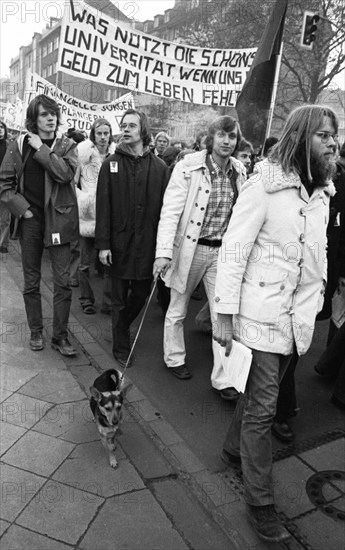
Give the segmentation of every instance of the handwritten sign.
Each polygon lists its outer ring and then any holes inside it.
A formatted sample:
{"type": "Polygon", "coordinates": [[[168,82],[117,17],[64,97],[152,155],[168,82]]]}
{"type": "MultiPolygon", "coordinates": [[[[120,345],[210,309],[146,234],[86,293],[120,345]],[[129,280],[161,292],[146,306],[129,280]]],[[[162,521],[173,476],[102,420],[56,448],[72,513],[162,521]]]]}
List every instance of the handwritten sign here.
{"type": "Polygon", "coordinates": [[[92,80],[108,85],[121,86],[132,90],[191,103],[209,105],[234,106],[255,56],[256,48],[244,49],[218,49],[200,48],[169,42],[133,29],[121,22],[120,24],[80,0],[66,3],[62,24],[58,62],[58,70],[71,75],[92,80]]]}
{"type": "Polygon", "coordinates": [[[89,132],[94,121],[100,118],[106,118],[111,125],[113,134],[120,134],[119,123],[125,111],[134,107],[134,102],[132,93],[125,94],[113,102],[103,104],[93,103],[89,103],[74,97],[62,91],[36,73],[29,73],[27,77],[27,82],[29,82],[29,88],[25,94],[25,100],[26,106],[37,94],[44,94],[52,98],[59,104],[61,111],[64,130],[73,127],[80,131],[85,131],[89,132]]]}

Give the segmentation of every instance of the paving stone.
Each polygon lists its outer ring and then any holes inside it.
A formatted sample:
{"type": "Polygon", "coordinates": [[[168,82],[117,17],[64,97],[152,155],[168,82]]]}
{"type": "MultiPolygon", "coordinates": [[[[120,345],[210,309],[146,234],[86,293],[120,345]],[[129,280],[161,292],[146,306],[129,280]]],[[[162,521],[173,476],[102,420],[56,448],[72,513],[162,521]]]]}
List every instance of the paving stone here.
{"type": "Polygon", "coordinates": [[[0,403],[1,403],[13,394],[14,392],[1,387],[0,388],[0,403]]]}
{"type": "Polygon", "coordinates": [[[119,366],[118,365],[113,357],[105,353],[101,354],[103,355],[98,355],[97,358],[97,365],[103,370],[107,370],[112,368],[116,368],[119,366]]]}
{"type": "Polygon", "coordinates": [[[37,493],[46,481],[46,479],[26,471],[15,468],[6,464],[0,464],[0,478],[3,482],[0,484],[1,500],[1,505],[0,512],[1,518],[13,522],[27,504],[37,493]]]}
{"type": "Polygon", "coordinates": [[[177,443],[169,446],[169,448],[178,459],[181,464],[186,471],[190,473],[194,473],[205,469],[205,467],[191,450],[187,444],[181,441],[181,443],[177,443]]]}
{"type": "Polygon", "coordinates": [[[4,453],[21,437],[27,432],[23,427],[16,426],[6,422],[0,422],[0,435],[1,433],[0,442],[0,456],[4,453]]]}
{"type": "MultiPolygon", "coordinates": [[[[10,525],[10,523],[6,521],[0,519],[0,538],[6,530],[10,525]]],[[[2,548],[2,540],[0,543],[2,548]]]]}
{"type": "Polygon", "coordinates": [[[345,442],[345,438],[339,438],[339,439],[308,451],[299,454],[300,458],[312,466],[316,471],[331,470],[344,470],[345,442]]]}
{"type": "Polygon", "coordinates": [[[1,550],[12,550],[16,549],[18,550],[22,549],[29,550],[71,550],[71,547],[47,537],[33,532],[16,525],[12,525],[8,530],[1,540],[1,550]]]}
{"type": "Polygon", "coordinates": [[[119,444],[115,454],[118,461],[118,466],[115,470],[109,465],[108,456],[100,441],[92,443],[78,445],[74,451],[55,473],[53,478],[61,482],[75,486],[81,489],[98,495],[105,498],[127,492],[139,490],[145,487],[142,480],[135,469],[126,458],[119,444]]]}
{"type": "Polygon", "coordinates": [[[85,351],[93,357],[95,357],[95,358],[97,362],[97,356],[102,355],[104,354],[104,350],[97,342],[93,341],[93,342],[83,344],[83,349],[85,349],[85,351]]]}
{"type": "Polygon", "coordinates": [[[95,367],[90,364],[88,365],[83,365],[73,366],[69,367],[69,369],[74,378],[77,379],[78,383],[89,398],[90,394],[89,388],[93,383],[96,377],[100,375],[95,368],[95,367]]]}
{"type": "Polygon", "coordinates": [[[154,494],[169,517],[173,519],[176,528],[191,547],[200,550],[229,550],[236,548],[226,535],[211,517],[201,506],[195,498],[191,497],[185,487],[177,480],[165,480],[153,482],[153,490],[154,494]]]}
{"type": "Polygon", "coordinates": [[[275,502],[277,509],[285,513],[287,517],[292,518],[296,517],[314,508],[306,492],[306,481],[315,473],[312,469],[308,467],[296,457],[289,457],[289,458],[273,463],[274,495],[275,502]]]}
{"type": "Polygon", "coordinates": [[[2,363],[0,369],[0,384],[3,389],[14,392],[16,391],[37,375],[37,372],[32,371],[31,369],[27,369],[23,367],[13,366],[9,366],[6,362],[4,355],[5,352],[2,349],[1,354],[1,361],[2,363]]]}
{"type": "MultiPolygon", "coordinates": [[[[135,386],[133,386],[126,396],[127,401],[130,403],[137,401],[140,401],[146,398],[144,394],[135,386]]],[[[127,370],[126,374],[127,376],[127,372],[128,372],[127,370]]],[[[131,380],[129,379],[128,379],[129,381],[131,380]]]]}
{"type": "Polygon", "coordinates": [[[82,443],[95,440],[98,434],[88,400],[71,403],[63,403],[53,406],[47,413],[34,427],[34,431],[57,437],[75,443],[82,443]]]}
{"type": "Polygon", "coordinates": [[[183,441],[181,437],[168,422],[161,418],[160,418],[150,422],[150,426],[153,430],[158,436],[164,444],[168,446],[183,441]]]}
{"type": "Polygon", "coordinates": [[[139,413],[140,417],[144,419],[147,422],[151,422],[149,421],[155,420],[160,417],[160,413],[156,408],[152,406],[149,400],[145,399],[144,400],[131,402],[131,404],[135,410],[139,413]]]}
{"type": "Polygon", "coordinates": [[[17,392],[13,394],[0,405],[0,419],[7,422],[26,428],[30,428],[42,418],[52,406],[52,404],[38,399],[27,396],[17,392]]]}
{"type": "Polygon", "coordinates": [[[164,456],[149,438],[143,432],[138,424],[132,422],[130,423],[124,422],[120,439],[120,443],[129,458],[134,464],[144,478],[148,479],[150,478],[163,477],[173,473],[173,469],[164,456]]]}
{"type": "Polygon", "coordinates": [[[239,501],[239,497],[236,491],[220,475],[211,473],[206,470],[195,473],[194,477],[201,488],[205,496],[205,505],[208,497],[217,507],[229,503],[239,501]]]}
{"type": "Polygon", "coordinates": [[[74,402],[85,399],[85,395],[78,384],[73,377],[68,371],[55,371],[50,373],[44,372],[39,373],[36,377],[21,388],[21,393],[47,401],[54,403],[63,403],[74,402]]]}
{"type": "Polygon", "coordinates": [[[8,464],[45,476],[51,475],[54,470],[61,464],[74,448],[73,444],[36,432],[30,431],[25,434],[21,440],[13,445],[10,450],[2,456],[2,460],[8,464]]]}
{"type": "Polygon", "coordinates": [[[61,483],[49,481],[41,490],[36,497],[25,509],[17,519],[17,524],[39,533],[70,544],[75,544],[85,531],[97,512],[98,509],[104,500],[95,495],[81,491],[75,488],[61,484],[61,483]]]}
{"type": "Polygon", "coordinates": [[[308,541],[313,550],[343,550],[345,547],[345,541],[344,522],[340,521],[335,521],[318,510],[300,519],[294,520],[294,524],[298,527],[303,534],[304,538],[308,541]]]}
{"type": "Polygon", "coordinates": [[[127,548],[131,550],[174,550],[187,550],[187,546],[167,518],[165,513],[148,490],[145,490],[123,495],[107,501],[79,545],[81,550],[93,550],[100,547],[100,540],[102,550],[114,550],[114,547],[121,549],[127,548]]]}

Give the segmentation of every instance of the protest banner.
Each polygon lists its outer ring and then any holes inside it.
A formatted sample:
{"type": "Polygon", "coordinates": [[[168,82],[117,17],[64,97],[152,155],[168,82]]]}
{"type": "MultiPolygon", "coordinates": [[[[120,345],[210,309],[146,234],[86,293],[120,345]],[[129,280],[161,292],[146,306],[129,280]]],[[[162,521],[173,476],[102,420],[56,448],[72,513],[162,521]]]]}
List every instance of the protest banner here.
{"type": "Polygon", "coordinates": [[[133,29],[122,22],[120,24],[82,1],[69,0],[65,7],[61,30],[58,60],[58,70],[70,75],[92,80],[96,79],[101,84],[120,86],[136,91],[195,104],[229,106],[234,106],[255,56],[256,48],[240,49],[219,49],[201,48],[169,42],[133,29]]]}
{"type": "Polygon", "coordinates": [[[25,114],[25,110],[23,101],[17,97],[15,103],[7,102],[5,108],[3,112],[3,120],[6,125],[8,129],[19,131],[23,130],[24,126],[25,114]]]}
{"type": "Polygon", "coordinates": [[[79,131],[84,131],[89,132],[94,121],[99,118],[106,118],[111,125],[113,134],[120,134],[119,123],[121,118],[125,111],[134,107],[134,101],[132,93],[128,93],[109,103],[89,103],[83,100],[78,99],[59,89],[54,85],[40,76],[36,73],[28,73],[26,82],[29,83],[29,88],[25,93],[25,104],[28,105],[32,98],[39,94],[44,94],[54,99],[60,107],[62,116],[62,130],[65,131],[69,128],[75,128],[79,131]]]}

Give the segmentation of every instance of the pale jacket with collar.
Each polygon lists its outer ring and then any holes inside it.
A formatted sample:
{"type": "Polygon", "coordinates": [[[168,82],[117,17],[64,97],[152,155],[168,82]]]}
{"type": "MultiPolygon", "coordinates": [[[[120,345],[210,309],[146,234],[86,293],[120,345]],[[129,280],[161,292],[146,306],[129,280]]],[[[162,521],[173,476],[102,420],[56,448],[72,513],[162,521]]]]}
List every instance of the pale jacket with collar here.
{"type": "MultiPolygon", "coordinates": [[[[156,252],[156,258],[163,257],[172,259],[171,266],[164,278],[165,284],[181,293],[185,293],[188,276],[204,219],[211,189],[211,177],[206,164],[206,150],[189,154],[175,166],[165,194],[158,229],[156,252]]],[[[246,173],[243,164],[231,156],[232,165],[238,174],[236,185],[239,192],[246,179],[246,173]]]]}
{"type": "MultiPolygon", "coordinates": [[[[78,167],[75,179],[78,185],[76,189],[78,203],[79,217],[79,230],[81,236],[93,238],[95,235],[96,209],[96,194],[98,177],[101,166],[104,159],[103,159],[96,146],[90,139],[86,140],[78,144],[77,148],[78,154],[78,167]]],[[[106,157],[115,152],[115,144],[111,143],[108,148],[106,157]]]]}
{"type": "Polygon", "coordinates": [[[300,355],[305,354],[311,343],[316,315],[322,308],[327,269],[326,249],[327,245],[326,233],[329,209],[329,196],[335,192],[332,181],[326,188],[315,188],[310,198],[298,175],[285,175],[280,165],[265,160],[257,165],[256,172],[246,183],[236,204],[219,254],[215,293],[214,312],[234,315],[233,319],[236,339],[253,349],[286,355],[292,353],[294,342],[300,355]]]}

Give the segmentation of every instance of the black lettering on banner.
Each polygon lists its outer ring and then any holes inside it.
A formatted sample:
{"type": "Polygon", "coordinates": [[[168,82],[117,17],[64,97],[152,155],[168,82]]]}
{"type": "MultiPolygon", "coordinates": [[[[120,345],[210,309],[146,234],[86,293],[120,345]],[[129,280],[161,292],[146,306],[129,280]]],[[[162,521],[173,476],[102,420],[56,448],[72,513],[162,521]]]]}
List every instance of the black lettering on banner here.
{"type": "Polygon", "coordinates": [[[108,21],[101,18],[97,21],[96,18],[93,14],[88,13],[84,8],[81,14],[75,11],[74,4],[73,0],[70,0],[70,4],[72,20],[81,23],[85,22],[90,25],[102,35],[106,36],[108,29],[108,21]]]}
{"type": "Polygon", "coordinates": [[[62,52],[61,59],[61,66],[72,71],[78,72],[83,74],[87,74],[96,78],[99,74],[100,68],[100,60],[96,58],[89,57],[85,54],[78,53],[68,49],[64,48],[62,52]]]}

